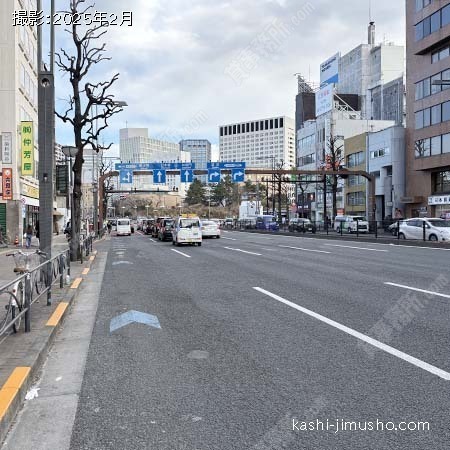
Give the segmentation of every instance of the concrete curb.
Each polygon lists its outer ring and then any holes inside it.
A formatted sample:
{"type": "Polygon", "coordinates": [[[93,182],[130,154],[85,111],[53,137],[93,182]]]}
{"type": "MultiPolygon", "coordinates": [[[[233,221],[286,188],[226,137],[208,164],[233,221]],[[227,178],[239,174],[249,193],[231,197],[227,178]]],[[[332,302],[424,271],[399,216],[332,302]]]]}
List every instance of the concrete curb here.
{"type": "Polygon", "coordinates": [[[325,234],[297,233],[282,231],[273,232],[261,230],[256,230],[224,229],[224,231],[232,231],[246,233],[272,235],[279,235],[297,237],[312,239],[332,240],[343,241],[351,241],[363,243],[365,242],[372,243],[399,245],[409,247],[422,247],[450,249],[450,243],[437,243],[428,241],[416,240],[418,241],[408,240],[403,240],[380,237],[379,238],[362,236],[358,237],[354,235],[349,235],[331,234],[327,235],[325,234]]]}
{"type": "MultiPolygon", "coordinates": [[[[59,331],[72,307],[80,291],[80,287],[84,283],[78,282],[76,288],[73,288],[73,279],[71,284],[66,286],[64,292],[64,299],[68,304],[66,308],[57,315],[57,322],[53,325],[46,324],[43,329],[38,330],[38,334],[41,338],[40,347],[36,351],[31,362],[26,366],[29,370],[27,376],[23,379],[11,401],[4,405],[3,413],[1,399],[3,390],[8,390],[7,382],[0,390],[0,444],[3,443],[14,420],[17,414],[21,409],[28,391],[34,384],[39,375],[43,365],[59,331]]],[[[53,318],[58,308],[55,308],[49,318],[49,322],[53,318]]],[[[87,262],[90,269],[95,259],[87,262]]],[[[62,303],[62,300],[57,303],[62,303]]]]}

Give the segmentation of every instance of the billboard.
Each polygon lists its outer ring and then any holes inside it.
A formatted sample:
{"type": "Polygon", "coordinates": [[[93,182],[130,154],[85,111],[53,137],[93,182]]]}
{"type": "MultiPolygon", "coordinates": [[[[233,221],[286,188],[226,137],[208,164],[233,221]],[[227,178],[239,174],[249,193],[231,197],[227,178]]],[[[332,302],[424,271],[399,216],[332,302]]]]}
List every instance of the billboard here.
{"type": "Polygon", "coordinates": [[[33,126],[33,122],[29,121],[21,121],[21,149],[22,157],[21,174],[34,176],[34,147],[33,126]]]}
{"type": "Polygon", "coordinates": [[[315,95],[316,111],[316,117],[317,117],[330,111],[333,109],[334,85],[325,85],[324,87],[317,91],[315,95]]]}
{"type": "Polygon", "coordinates": [[[3,132],[2,135],[2,150],[1,154],[2,156],[2,160],[4,164],[12,164],[12,133],[10,132],[3,132]]]}
{"type": "Polygon", "coordinates": [[[13,198],[12,183],[12,169],[10,168],[3,168],[2,175],[2,198],[5,200],[12,200],[13,198]]]}
{"type": "Polygon", "coordinates": [[[333,56],[324,62],[320,66],[320,85],[323,86],[327,84],[338,83],[339,79],[339,67],[340,53],[338,53],[333,56]]]}

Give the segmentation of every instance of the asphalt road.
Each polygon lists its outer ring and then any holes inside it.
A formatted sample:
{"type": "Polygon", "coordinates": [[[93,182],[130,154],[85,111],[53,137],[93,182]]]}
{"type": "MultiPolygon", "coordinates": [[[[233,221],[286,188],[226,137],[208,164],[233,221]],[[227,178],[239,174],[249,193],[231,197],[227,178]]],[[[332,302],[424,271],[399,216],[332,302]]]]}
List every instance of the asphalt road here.
{"type": "Polygon", "coordinates": [[[98,246],[98,258],[54,345],[35,387],[39,387],[39,397],[26,402],[1,450],[65,450],[154,449],[159,450],[378,449],[449,449],[450,435],[448,412],[450,396],[449,328],[450,276],[448,250],[285,236],[224,232],[221,240],[205,240],[202,247],[174,247],[139,234],[129,237],[112,237],[98,246]],[[151,314],[157,317],[160,328],[134,322],[111,331],[119,316],[130,311],[151,314]]]}
{"type": "Polygon", "coordinates": [[[206,240],[201,247],[174,247],[138,234],[131,237],[113,237],[106,244],[109,252],[71,442],[71,449],[120,449],[195,450],[218,449],[449,449],[450,435],[448,408],[450,403],[449,318],[450,288],[449,251],[228,232],[219,240],[206,240]],[[110,333],[110,320],[130,309],[158,316],[161,329],[133,323],[110,333]],[[429,430],[402,431],[398,428],[428,427],[417,422],[429,422],[429,430]],[[356,421],[343,431],[344,422],[356,421]]]}

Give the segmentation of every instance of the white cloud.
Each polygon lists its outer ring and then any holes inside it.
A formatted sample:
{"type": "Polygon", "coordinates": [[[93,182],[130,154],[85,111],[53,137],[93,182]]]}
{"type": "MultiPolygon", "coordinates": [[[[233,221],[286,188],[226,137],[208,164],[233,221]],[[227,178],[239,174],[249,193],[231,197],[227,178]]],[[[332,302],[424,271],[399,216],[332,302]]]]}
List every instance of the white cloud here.
{"type": "MultiPolygon", "coordinates": [[[[218,140],[218,126],[224,123],[281,114],[293,116],[295,107],[296,81],[292,74],[300,72],[317,80],[319,64],[338,51],[344,53],[367,39],[368,3],[357,0],[308,0],[300,3],[296,0],[230,0],[226,1],[196,0],[187,1],[139,0],[129,2],[131,6],[119,0],[96,0],[96,10],[120,13],[125,8],[133,8],[133,27],[112,27],[106,36],[108,54],[113,59],[106,63],[95,73],[96,77],[120,72],[120,78],[114,90],[118,99],[127,101],[129,105],[124,112],[110,121],[110,127],[104,138],[106,142],[118,142],[118,129],[127,126],[148,127],[151,135],[171,134],[176,139],[180,137],[207,137],[215,144],[218,140]],[[268,37],[268,29],[276,23],[279,28],[278,35],[271,38],[277,49],[264,56],[256,54],[257,60],[248,63],[254,67],[247,71],[248,76],[239,85],[225,73],[231,62],[241,55],[257,37],[268,37]],[[195,128],[187,126],[200,112],[206,117],[195,128]]],[[[377,40],[387,39],[402,44],[404,40],[404,2],[379,0],[372,5],[373,16],[377,24],[377,40]]],[[[63,129],[58,121],[58,139],[65,143],[72,138],[67,130],[63,129]]],[[[58,97],[64,97],[70,89],[66,81],[58,80],[58,97]]],[[[68,43],[63,33],[58,33],[59,47],[68,43]]]]}

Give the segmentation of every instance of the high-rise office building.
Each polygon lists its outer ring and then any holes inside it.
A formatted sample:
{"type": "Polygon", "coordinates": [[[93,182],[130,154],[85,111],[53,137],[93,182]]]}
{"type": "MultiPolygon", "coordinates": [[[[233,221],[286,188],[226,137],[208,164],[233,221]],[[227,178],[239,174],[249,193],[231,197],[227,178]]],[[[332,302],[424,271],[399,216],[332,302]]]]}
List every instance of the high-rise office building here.
{"type": "Polygon", "coordinates": [[[407,0],[406,5],[406,39],[407,53],[406,60],[407,86],[406,175],[406,197],[402,200],[406,205],[406,215],[411,216],[439,216],[450,212],[450,0],[433,1],[427,0],[407,0]]]}
{"type": "MultiPolygon", "coordinates": [[[[189,153],[191,162],[195,164],[196,169],[207,169],[207,164],[211,159],[211,144],[208,140],[204,139],[189,139],[180,141],[180,150],[189,153]]],[[[207,175],[198,175],[194,177],[197,178],[203,183],[207,183],[207,175]]]]}
{"type": "Polygon", "coordinates": [[[219,151],[221,161],[246,161],[247,167],[258,168],[278,166],[282,163],[284,168],[288,168],[295,167],[295,124],[294,119],[284,116],[280,116],[259,120],[255,120],[220,126],[219,151]]]}
{"type": "MultiPolygon", "coordinates": [[[[148,129],[144,128],[127,128],[120,130],[120,158],[122,162],[140,163],[155,162],[190,162],[190,153],[181,151],[178,143],[169,142],[151,138],[148,135],[148,129]]],[[[166,181],[165,185],[153,184],[153,178],[149,175],[135,175],[133,178],[133,183],[131,187],[140,190],[155,190],[159,187],[169,191],[176,187],[182,196],[187,188],[185,183],[181,183],[180,175],[166,174],[166,181]]]]}

